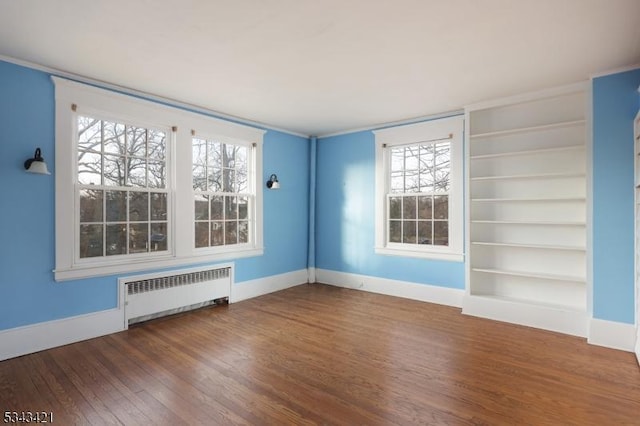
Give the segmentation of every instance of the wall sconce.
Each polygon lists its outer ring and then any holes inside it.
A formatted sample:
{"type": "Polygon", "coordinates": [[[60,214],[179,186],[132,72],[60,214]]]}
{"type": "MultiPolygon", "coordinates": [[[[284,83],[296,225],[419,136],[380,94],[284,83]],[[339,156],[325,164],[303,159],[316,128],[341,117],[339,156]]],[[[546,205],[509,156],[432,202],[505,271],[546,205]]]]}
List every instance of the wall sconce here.
{"type": "Polygon", "coordinates": [[[44,174],[48,175],[52,174],[48,170],[46,163],[41,155],[41,149],[37,148],[35,151],[34,157],[26,160],[24,166],[27,172],[31,173],[44,174]]]}
{"type": "Polygon", "coordinates": [[[276,174],[271,174],[270,178],[269,179],[266,183],[267,188],[272,189],[279,189],[280,187],[280,185],[276,174]]]}

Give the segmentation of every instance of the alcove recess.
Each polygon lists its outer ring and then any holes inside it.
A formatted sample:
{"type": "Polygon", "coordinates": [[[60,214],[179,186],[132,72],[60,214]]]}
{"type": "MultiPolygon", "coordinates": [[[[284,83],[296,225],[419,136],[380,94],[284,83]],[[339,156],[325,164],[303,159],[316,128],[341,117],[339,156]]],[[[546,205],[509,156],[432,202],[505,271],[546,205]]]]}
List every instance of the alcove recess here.
{"type": "Polygon", "coordinates": [[[466,110],[467,220],[467,291],[463,312],[470,314],[583,336],[587,332],[586,237],[586,96],[583,84],[469,106],[466,110]]]}

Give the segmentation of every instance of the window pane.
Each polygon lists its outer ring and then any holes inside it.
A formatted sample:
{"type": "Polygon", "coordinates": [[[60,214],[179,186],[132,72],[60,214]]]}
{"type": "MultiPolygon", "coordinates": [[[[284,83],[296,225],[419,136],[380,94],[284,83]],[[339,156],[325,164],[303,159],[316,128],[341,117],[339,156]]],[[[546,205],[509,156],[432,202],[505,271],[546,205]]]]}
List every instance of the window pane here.
{"type": "Polygon", "coordinates": [[[84,185],[102,185],[102,155],[89,152],[80,151],[78,155],[78,183],[84,185]]]}
{"type": "Polygon", "coordinates": [[[238,223],[238,243],[247,243],[249,240],[249,232],[248,221],[241,221],[239,222],[238,223]]]}
{"type": "Polygon", "coordinates": [[[237,219],[238,215],[238,209],[237,204],[236,197],[232,196],[225,196],[225,210],[224,219],[227,220],[233,219],[233,220],[237,219]]]}
{"type": "Polygon", "coordinates": [[[104,141],[104,152],[109,154],[122,155],[126,155],[124,135],[125,127],[124,125],[108,121],[103,121],[104,141]]]}
{"type": "Polygon", "coordinates": [[[248,192],[249,187],[248,176],[249,178],[248,165],[248,148],[243,146],[236,146],[236,161],[235,165],[236,169],[236,183],[238,192],[248,192]]]}
{"type": "Polygon", "coordinates": [[[99,190],[80,190],[80,222],[101,222],[104,220],[103,215],[103,191],[99,190]]]}
{"type": "Polygon", "coordinates": [[[131,191],[133,192],[129,192],[129,221],[143,221],[145,222],[149,220],[148,204],[149,198],[149,194],[145,192],[135,192],[131,191]]]}
{"type": "Polygon", "coordinates": [[[147,173],[146,159],[130,158],[128,160],[128,186],[139,187],[147,187],[146,171],[147,173]]]}
{"type": "Polygon", "coordinates": [[[106,255],[112,255],[127,254],[127,237],[126,233],[127,227],[125,224],[118,224],[114,225],[106,225],[106,255]]]}
{"type": "Polygon", "coordinates": [[[151,220],[167,220],[167,194],[161,193],[151,193],[151,220]]]}
{"type": "Polygon", "coordinates": [[[391,177],[391,181],[390,188],[392,193],[400,193],[404,192],[404,174],[401,172],[392,172],[391,177]]]}
{"type": "Polygon", "coordinates": [[[209,222],[195,222],[195,248],[205,247],[209,247],[209,222]]]}
{"type": "Polygon", "coordinates": [[[105,191],[106,203],[106,222],[118,222],[127,220],[127,207],[126,209],[127,199],[126,201],[127,191],[105,191]]]}
{"type": "Polygon", "coordinates": [[[402,197],[389,197],[389,218],[392,219],[400,219],[402,218],[401,213],[402,215],[402,197]]]}
{"type": "Polygon", "coordinates": [[[158,130],[149,129],[148,134],[148,157],[152,159],[161,160],[165,160],[166,133],[158,130]]]}
{"type": "Polygon", "coordinates": [[[125,186],[125,161],[124,157],[108,155],[104,155],[104,185],[109,186],[125,186]]]}
{"type": "Polygon", "coordinates": [[[448,196],[446,195],[434,196],[434,219],[448,219],[449,214],[448,211],[448,196]]]}
{"type": "Polygon", "coordinates": [[[229,245],[238,243],[237,242],[237,222],[233,221],[226,221],[225,224],[225,245],[229,245]]]}
{"type": "Polygon", "coordinates": [[[411,146],[409,147],[405,147],[405,170],[409,171],[410,170],[417,170],[419,162],[419,146],[411,146]]]}
{"type": "Polygon", "coordinates": [[[249,202],[248,197],[238,197],[238,218],[242,220],[247,219],[248,219],[248,204],[249,202]]]}
{"type": "Polygon", "coordinates": [[[405,171],[405,183],[404,192],[410,193],[413,192],[419,192],[420,188],[419,179],[419,175],[417,170],[410,171],[405,171]]]}
{"type": "Polygon", "coordinates": [[[223,169],[223,180],[222,191],[225,192],[236,192],[235,181],[235,170],[231,169],[223,169]]]}
{"type": "Polygon", "coordinates": [[[448,221],[434,221],[434,245],[438,245],[447,246],[448,244],[448,221]]]}
{"type": "Polygon", "coordinates": [[[81,150],[89,150],[97,152],[101,152],[102,146],[101,120],[82,116],[78,116],[78,148],[81,150]]]}
{"type": "Polygon", "coordinates": [[[129,228],[129,252],[134,253],[149,252],[149,223],[140,223],[138,224],[131,224],[129,228]]]}
{"type": "Polygon", "coordinates": [[[224,196],[211,196],[211,220],[224,220],[224,213],[223,204],[224,196]]]}
{"type": "Polygon", "coordinates": [[[80,225],[80,241],[79,254],[80,258],[85,258],[103,256],[103,225],[80,225]]]}
{"type": "Polygon", "coordinates": [[[416,243],[416,221],[403,221],[403,243],[414,244],[416,243]]]}
{"type": "Polygon", "coordinates": [[[145,128],[143,128],[132,126],[127,126],[126,131],[127,149],[127,153],[129,156],[133,156],[141,158],[145,158],[147,155],[147,133],[145,128]]]}
{"type": "Polygon", "coordinates": [[[208,190],[212,192],[222,192],[222,173],[221,169],[217,168],[207,167],[208,173],[208,190]]]}
{"type": "Polygon", "coordinates": [[[196,195],[195,200],[194,211],[196,220],[209,220],[209,196],[205,195],[196,195]]]}
{"type": "Polygon", "coordinates": [[[193,187],[195,190],[206,191],[207,187],[207,182],[206,167],[204,166],[195,165],[192,170],[193,182],[193,187]]]}
{"type": "Polygon", "coordinates": [[[389,224],[389,242],[397,243],[401,243],[402,241],[402,222],[400,221],[390,221],[389,224]]]}
{"type": "Polygon", "coordinates": [[[222,147],[220,143],[213,141],[208,141],[208,157],[207,164],[209,167],[222,168],[222,147]]]}
{"type": "Polygon", "coordinates": [[[418,198],[418,219],[432,219],[432,198],[429,196],[422,196],[418,198]]]}
{"type": "Polygon", "coordinates": [[[416,217],[416,197],[410,196],[408,197],[403,197],[403,218],[406,219],[415,219],[416,217]]]}
{"type": "Polygon", "coordinates": [[[206,166],[207,162],[207,145],[206,140],[194,138],[192,140],[192,161],[194,165],[206,166]]]}
{"type": "Polygon", "coordinates": [[[148,187],[153,188],[166,188],[166,167],[165,162],[149,162],[148,167],[148,187]]]}
{"type": "Polygon", "coordinates": [[[432,193],[434,190],[434,179],[433,170],[429,169],[421,169],[419,177],[420,188],[420,192],[427,193],[432,193]]]}
{"type": "Polygon", "coordinates": [[[432,238],[432,227],[433,221],[418,221],[418,244],[425,244],[429,245],[433,243],[432,238]]]}
{"type": "Polygon", "coordinates": [[[392,173],[395,172],[400,172],[404,170],[404,148],[391,148],[391,169],[392,173]]]}
{"type": "Polygon", "coordinates": [[[167,251],[167,225],[166,221],[161,223],[151,223],[150,249],[152,252],[157,251],[167,251]]]}
{"type": "Polygon", "coordinates": [[[236,146],[227,144],[223,144],[223,167],[228,168],[235,168],[235,162],[236,158],[235,154],[236,150],[236,146]]]}
{"type": "Polygon", "coordinates": [[[435,144],[435,168],[434,173],[435,177],[434,190],[437,192],[445,192],[449,191],[450,181],[450,143],[435,144]]]}
{"type": "Polygon", "coordinates": [[[217,221],[211,223],[211,246],[219,246],[224,244],[224,222],[217,221]]]}

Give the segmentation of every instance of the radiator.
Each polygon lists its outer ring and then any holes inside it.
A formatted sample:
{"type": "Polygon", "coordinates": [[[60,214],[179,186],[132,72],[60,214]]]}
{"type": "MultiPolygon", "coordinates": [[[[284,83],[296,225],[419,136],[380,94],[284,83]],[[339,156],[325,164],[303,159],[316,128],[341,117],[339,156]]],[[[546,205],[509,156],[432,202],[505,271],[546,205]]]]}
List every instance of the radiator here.
{"type": "Polygon", "coordinates": [[[120,280],[124,296],[125,326],[135,323],[159,317],[197,308],[215,303],[228,302],[233,274],[231,265],[173,271],[164,275],[157,274],[124,278],[120,280]]]}

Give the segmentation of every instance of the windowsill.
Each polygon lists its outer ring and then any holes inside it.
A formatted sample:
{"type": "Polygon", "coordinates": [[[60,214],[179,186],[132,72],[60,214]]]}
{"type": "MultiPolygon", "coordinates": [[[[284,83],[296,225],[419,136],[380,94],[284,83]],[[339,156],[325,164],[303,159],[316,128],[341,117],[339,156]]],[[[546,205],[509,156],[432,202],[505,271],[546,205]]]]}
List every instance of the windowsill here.
{"type": "Polygon", "coordinates": [[[140,259],[124,261],[116,263],[101,264],[97,263],[78,265],[69,268],[53,270],[55,281],[63,281],[114,275],[147,270],[154,270],[200,263],[220,261],[249,257],[262,256],[265,250],[261,247],[247,249],[215,253],[197,254],[181,257],[167,257],[151,259],[140,259]]]}
{"type": "Polygon", "coordinates": [[[375,254],[404,257],[411,257],[424,259],[449,261],[456,262],[464,262],[464,253],[459,253],[440,251],[414,250],[404,248],[374,247],[375,254]]]}

